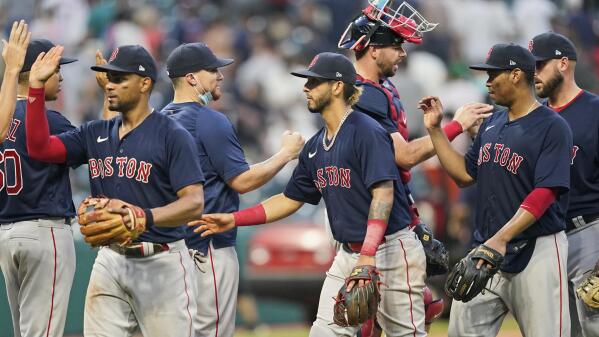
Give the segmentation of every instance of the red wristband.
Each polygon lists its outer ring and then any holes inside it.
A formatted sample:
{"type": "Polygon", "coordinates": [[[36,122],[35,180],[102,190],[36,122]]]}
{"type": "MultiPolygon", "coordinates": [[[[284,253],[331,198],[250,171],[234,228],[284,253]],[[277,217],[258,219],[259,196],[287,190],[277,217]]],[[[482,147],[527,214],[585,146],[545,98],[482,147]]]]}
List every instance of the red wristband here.
{"type": "Polygon", "coordinates": [[[377,251],[378,247],[383,240],[385,232],[387,228],[387,222],[379,219],[369,219],[367,223],[367,230],[360,253],[362,255],[373,257],[375,256],[377,251]]]}
{"type": "Polygon", "coordinates": [[[463,129],[461,125],[458,121],[454,120],[444,126],[443,129],[446,135],[450,142],[452,141],[463,132],[463,129]]]}
{"type": "Polygon", "coordinates": [[[236,226],[252,226],[266,223],[266,215],[265,210],[262,204],[258,204],[249,208],[235,212],[233,214],[236,226]]]}

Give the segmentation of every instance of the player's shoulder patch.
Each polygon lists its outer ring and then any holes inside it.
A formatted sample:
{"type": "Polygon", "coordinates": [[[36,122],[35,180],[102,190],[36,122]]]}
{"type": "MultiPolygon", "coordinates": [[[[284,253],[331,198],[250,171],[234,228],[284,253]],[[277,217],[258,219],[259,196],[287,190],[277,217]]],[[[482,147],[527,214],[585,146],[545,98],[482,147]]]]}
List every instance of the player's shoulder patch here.
{"type": "Polygon", "coordinates": [[[388,116],[389,106],[388,98],[382,89],[378,88],[371,84],[367,83],[362,83],[360,88],[363,88],[363,91],[358,102],[355,107],[359,109],[365,113],[375,118],[386,117],[388,116]]]}

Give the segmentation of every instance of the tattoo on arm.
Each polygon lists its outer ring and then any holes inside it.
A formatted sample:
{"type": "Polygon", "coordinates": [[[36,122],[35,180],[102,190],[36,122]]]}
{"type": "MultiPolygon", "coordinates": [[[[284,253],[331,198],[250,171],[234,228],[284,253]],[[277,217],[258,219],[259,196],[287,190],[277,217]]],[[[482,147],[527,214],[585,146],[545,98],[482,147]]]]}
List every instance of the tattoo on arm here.
{"type": "Polygon", "coordinates": [[[373,198],[370,207],[368,219],[375,219],[387,221],[390,215],[391,210],[393,205],[394,187],[392,181],[386,181],[379,183],[372,188],[372,194],[373,198]]]}

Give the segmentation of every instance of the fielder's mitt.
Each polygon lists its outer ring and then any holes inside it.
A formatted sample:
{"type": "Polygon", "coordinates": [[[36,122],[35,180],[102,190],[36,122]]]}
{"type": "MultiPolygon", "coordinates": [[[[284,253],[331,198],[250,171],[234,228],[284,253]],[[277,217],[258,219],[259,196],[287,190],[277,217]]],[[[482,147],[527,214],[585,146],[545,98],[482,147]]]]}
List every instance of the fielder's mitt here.
{"type": "Polygon", "coordinates": [[[496,273],[504,258],[500,253],[493,249],[488,247],[483,244],[476,248],[454,266],[453,270],[449,274],[445,284],[445,291],[448,296],[459,301],[468,302],[483,291],[489,279],[496,273]],[[480,269],[476,268],[480,258],[486,262],[480,269]],[[490,268],[487,263],[492,265],[490,268]]]}
{"type": "Polygon", "coordinates": [[[599,260],[591,274],[577,287],[576,291],[577,297],[585,303],[585,305],[592,309],[599,309],[599,260]]]}
{"type": "Polygon", "coordinates": [[[425,252],[427,264],[426,272],[428,276],[441,275],[447,273],[449,270],[449,255],[443,243],[433,238],[432,230],[425,224],[420,223],[415,226],[413,230],[416,233],[422,244],[425,252]]]}
{"type": "Polygon", "coordinates": [[[100,198],[87,197],[80,204],[78,210],[78,221],[80,225],[80,230],[84,237],[85,241],[94,247],[103,245],[116,244],[124,245],[132,241],[145,231],[146,225],[146,217],[143,209],[118,199],[100,198]],[[128,219],[124,218],[128,215],[128,219]]]}
{"type": "Polygon", "coordinates": [[[356,266],[352,271],[339,291],[334,308],[334,315],[333,320],[335,324],[345,327],[350,326],[357,326],[376,315],[381,296],[380,295],[380,288],[379,274],[375,266],[368,265],[356,266]],[[346,289],[349,282],[354,280],[357,282],[360,280],[371,281],[361,287],[356,283],[349,292],[346,289]]]}

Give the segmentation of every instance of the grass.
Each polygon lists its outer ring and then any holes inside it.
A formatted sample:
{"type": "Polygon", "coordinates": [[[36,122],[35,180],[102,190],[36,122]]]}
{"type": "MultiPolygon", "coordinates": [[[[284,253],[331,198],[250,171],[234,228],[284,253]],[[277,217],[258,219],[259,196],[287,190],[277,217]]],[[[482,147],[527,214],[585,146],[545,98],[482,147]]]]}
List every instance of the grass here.
{"type": "MultiPolygon", "coordinates": [[[[307,337],[309,332],[309,326],[296,325],[292,326],[276,326],[261,328],[254,332],[239,330],[236,332],[235,337],[307,337]]],[[[520,337],[521,335],[515,320],[511,317],[507,317],[504,322],[499,334],[498,337],[520,337]]],[[[432,327],[429,337],[442,337],[447,336],[448,322],[447,320],[438,320],[432,327]]]]}

